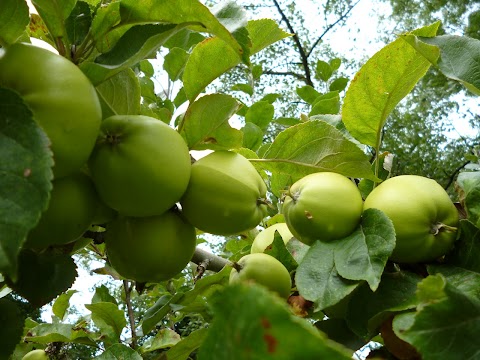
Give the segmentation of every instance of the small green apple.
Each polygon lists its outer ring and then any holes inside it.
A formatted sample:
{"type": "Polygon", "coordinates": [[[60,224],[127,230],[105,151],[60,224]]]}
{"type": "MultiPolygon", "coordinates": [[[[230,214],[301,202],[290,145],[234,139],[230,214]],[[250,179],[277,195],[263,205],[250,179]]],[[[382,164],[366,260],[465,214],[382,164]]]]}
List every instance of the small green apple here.
{"type": "Polygon", "coordinates": [[[236,264],[238,265],[238,270],[234,267],[230,274],[229,282],[232,284],[242,282],[254,282],[263,286],[276,293],[281,297],[286,298],[290,295],[292,284],[290,274],[284,265],[278,260],[272,256],[262,253],[255,253],[243,256],[236,264]]]}
{"type": "Polygon", "coordinates": [[[271,245],[274,240],[275,232],[278,232],[281,236],[285,244],[294,237],[288,227],[286,223],[277,223],[270,226],[265,229],[258,234],[253,241],[251,249],[251,253],[261,253],[265,251],[267,247],[271,245]]]}
{"type": "Polygon", "coordinates": [[[49,360],[49,358],[45,351],[41,349],[36,349],[38,350],[33,350],[27,353],[22,359],[23,360],[49,360]]]}

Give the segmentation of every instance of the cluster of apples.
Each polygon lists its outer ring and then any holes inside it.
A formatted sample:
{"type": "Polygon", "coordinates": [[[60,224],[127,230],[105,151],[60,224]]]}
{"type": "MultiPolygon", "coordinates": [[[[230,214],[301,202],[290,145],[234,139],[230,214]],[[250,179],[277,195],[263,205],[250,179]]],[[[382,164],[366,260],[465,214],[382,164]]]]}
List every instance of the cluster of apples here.
{"type": "MultiPolygon", "coordinates": [[[[361,225],[363,211],[374,208],[380,210],[392,221],[396,236],[396,246],[389,260],[399,263],[423,263],[433,261],[448,253],[452,248],[457,236],[458,212],[445,190],[435,180],[413,175],[402,175],[391,178],[383,182],[371,191],[364,201],[358,188],[352,180],[340,174],[329,172],[320,172],[308,175],[295,182],[287,191],[282,207],[285,223],[277,223],[260,232],[253,242],[250,255],[245,256],[241,261],[246,265],[251,262],[249,276],[280,294],[286,294],[278,288],[287,289],[291,284],[280,264],[275,265],[277,269],[274,276],[267,278],[263,276],[259,260],[260,254],[273,243],[275,231],[279,233],[286,245],[293,237],[309,246],[318,241],[330,242],[348,237],[361,225]]],[[[273,261],[265,259],[264,264],[273,261]]],[[[242,277],[241,274],[234,277],[242,277]]]]}

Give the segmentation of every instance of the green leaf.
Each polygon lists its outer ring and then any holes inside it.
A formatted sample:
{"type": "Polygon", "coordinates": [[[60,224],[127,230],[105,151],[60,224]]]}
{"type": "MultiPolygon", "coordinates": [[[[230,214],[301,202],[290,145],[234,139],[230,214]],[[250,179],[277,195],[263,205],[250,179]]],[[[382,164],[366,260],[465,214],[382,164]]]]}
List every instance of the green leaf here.
{"type": "Polygon", "coordinates": [[[402,329],[399,333],[400,337],[414,346],[422,354],[422,359],[429,360],[442,358],[447,359],[474,359],[478,357],[478,345],[476,341],[480,327],[480,301],[465,295],[452,286],[440,275],[434,275],[428,277],[419,284],[419,296],[422,300],[422,305],[415,316],[413,324],[408,329],[402,329]]]}
{"type": "Polygon", "coordinates": [[[94,358],[94,360],[121,360],[125,359],[132,360],[142,360],[141,355],[130,347],[123,344],[114,344],[106,349],[102,354],[94,358]]]}
{"type": "Polygon", "coordinates": [[[0,88],[0,151],[3,159],[0,164],[0,216],[0,273],[7,275],[15,282],[17,278],[17,256],[28,232],[36,225],[42,213],[48,205],[50,191],[52,187],[51,182],[53,175],[51,168],[53,164],[52,154],[49,148],[50,143],[46,135],[33,119],[30,111],[15,92],[0,88]]]}
{"type": "Polygon", "coordinates": [[[154,76],[155,72],[155,70],[152,64],[149,60],[143,60],[139,62],[139,69],[146,75],[144,76],[150,77],[150,78],[154,76]]]}
{"type": "Polygon", "coordinates": [[[339,69],[340,66],[342,61],[341,60],[340,58],[334,58],[329,61],[329,64],[333,72],[334,72],[339,69]]]}
{"type": "Polygon", "coordinates": [[[332,91],[337,91],[339,92],[345,90],[349,81],[349,79],[344,77],[342,77],[335,79],[329,86],[329,90],[332,91]]]}
{"type": "Polygon", "coordinates": [[[416,296],[417,285],[422,279],[418,274],[403,271],[393,273],[385,272],[378,288],[374,293],[366,284],[361,286],[355,291],[350,299],[347,309],[346,319],[350,329],[363,339],[369,340],[378,333],[379,326],[393,313],[415,308],[418,303],[416,296]]]}
{"type": "Polygon", "coordinates": [[[109,52],[102,54],[95,59],[95,62],[87,61],[81,63],[80,68],[89,78],[95,86],[99,84],[127,68],[131,67],[147,57],[154,52],[173,35],[188,25],[159,24],[157,25],[150,24],[135,26],[131,28],[120,38],[115,46],[109,52]]]}
{"type": "MultiPolygon", "coordinates": [[[[218,37],[214,37],[205,40],[197,45],[193,50],[186,65],[183,76],[183,81],[186,95],[189,100],[195,99],[202,90],[216,78],[241,62],[241,58],[237,52],[230,46],[218,37]]],[[[252,43],[250,53],[253,54],[289,35],[279,28],[275,21],[267,19],[248,21],[247,28],[252,43]]]]}
{"type": "Polygon", "coordinates": [[[185,338],[184,338],[165,353],[168,360],[187,360],[190,358],[190,354],[201,346],[208,333],[208,329],[202,328],[203,329],[196,330],[191,333],[185,338]]]}
{"type": "Polygon", "coordinates": [[[89,337],[89,332],[82,328],[77,328],[75,325],[58,323],[51,324],[47,323],[43,323],[37,325],[29,330],[27,339],[32,342],[42,344],[47,344],[55,342],[69,342],[85,344],[92,346],[96,346],[96,342],[89,337]]]}
{"type": "Polygon", "coordinates": [[[181,338],[179,334],[174,331],[170,329],[166,328],[167,329],[162,329],[158,331],[156,335],[152,338],[150,338],[142,345],[140,349],[140,353],[145,353],[161,349],[169,348],[180,342],[181,338]]]}
{"type": "Polygon", "coordinates": [[[276,42],[286,38],[292,36],[292,34],[287,33],[279,27],[278,23],[271,19],[260,19],[248,21],[247,28],[252,43],[251,54],[256,53],[276,42]]]}
{"type": "Polygon", "coordinates": [[[24,36],[26,28],[30,22],[28,4],[23,0],[3,0],[0,4],[0,46],[4,47],[18,41],[24,36]]]}
{"type": "Polygon", "coordinates": [[[230,260],[236,260],[243,256],[245,254],[245,250],[250,244],[250,242],[244,239],[237,239],[233,238],[235,239],[228,240],[225,245],[225,250],[233,254],[230,258],[230,260]]]}
{"type": "Polygon", "coordinates": [[[323,94],[320,93],[311,86],[309,85],[304,85],[306,86],[298,87],[296,88],[296,92],[300,97],[303,100],[310,104],[313,104],[315,100],[316,99],[323,94]]]}
{"type": "Polygon", "coordinates": [[[480,301],[480,273],[473,271],[464,269],[460,267],[453,266],[447,265],[429,265],[428,270],[429,274],[433,275],[440,274],[446,279],[449,284],[455,287],[460,291],[466,295],[474,298],[480,301]]]}
{"type": "MultiPolygon", "coordinates": [[[[381,132],[390,113],[405,96],[412,90],[415,85],[424,75],[430,66],[429,62],[406,42],[402,37],[386,46],[370,58],[357,73],[351,82],[346,94],[342,110],[343,122],[350,133],[361,143],[376,147],[381,140],[381,132]]],[[[426,36],[435,36],[437,26],[416,30],[426,36]]]]}
{"type": "Polygon", "coordinates": [[[139,6],[137,0],[123,0],[121,3],[121,10],[122,24],[161,23],[168,23],[179,24],[183,22],[196,23],[201,26],[200,29],[214,34],[227,44],[240,56],[244,53],[244,49],[237,41],[231,32],[233,32],[246,24],[246,16],[234,2],[226,2],[216,9],[209,9],[199,1],[195,0],[167,0],[160,3],[155,0],[147,0],[142,2],[142,6],[139,6]],[[218,20],[212,12],[217,12],[219,18],[218,20]],[[221,22],[222,18],[225,19],[226,27],[221,22]]]}
{"type": "Polygon", "coordinates": [[[286,246],[287,249],[293,257],[298,264],[302,262],[310,247],[310,246],[307,245],[301,242],[295,238],[291,238],[293,239],[289,240],[286,246]]]}
{"type": "Polygon", "coordinates": [[[122,31],[110,32],[113,27],[117,28],[121,20],[120,13],[120,2],[114,1],[98,8],[92,22],[91,33],[96,47],[99,52],[103,53],[111,50],[121,36],[129,28],[122,29],[122,31]]]}
{"type": "Polygon", "coordinates": [[[221,94],[210,94],[202,97],[190,105],[184,116],[182,134],[191,150],[199,150],[212,149],[212,150],[237,148],[242,146],[242,132],[230,126],[228,121],[238,110],[240,105],[232,96],[221,94]]]}
{"type": "Polygon", "coordinates": [[[245,27],[247,24],[247,14],[244,7],[238,4],[234,1],[223,1],[214,6],[211,10],[214,15],[227,30],[231,32],[231,33],[242,49],[242,54],[241,52],[242,59],[245,64],[250,65],[250,59],[249,61],[251,42],[247,29],[245,27]]]}
{"type": "Polygon", "coordinates": [[[34,14],[30,14],[30,22],[27,29],[27,34],[29,37],[33,37],[44,41],[49,44],[50,44],[54,49],[56,45],[51,38],[48,29],[42,19],[38,14],[32,13],[34,14]]]}
{"type": "Polygon", "coordinates": [[[462,268],[480,273],[480,229],[468,220],[461,220],[459,225],[460,231],[460,237],[454,244],[454,249],[446,257],[446,262],[451,265],[457,266],[462,268]]]}
{"type": "Polygon", "coordinates": [[[264,133],[262,129],[255,124],[248,121],[242,129],[243,135],[243,147],[256,151],[262,145],[264,133]]]}
{"type": "MultiPolygon", "coordinates": [[[[203,277],[195,283],[195,287],[191,290],[187,291],[179,301],[175,303],[183,306],[187,306],[195,301],[200,298],[208,298],[211,294],[211,288],[216,285],[220,285],[222,287],[228,284],[229,276],[231,271],[231,267],[226,266],[218,273],[203,277]]],[[[219,288],[217,286],[216,290],[219,288]]]]}
{"type": "Polygon", "coordinates": [[[169,293],[168,295],[164,295],[158,299],[154,305],[146,311],[143,317],[141,325],[144,334],[147,334],[154,329],[157,324],[171,311],[170,304],[180,299],[183,293],[177,293],[172,297],[169,293]]]}
{"type": "Polygon", "coordinates": [[[251,67],[251,73],[254,80],[258,80],[263,73],[263,66],[260,64],[256,64],[251,67]]]}
{"type": "Polygon", "coordinates": [[[180,48],[188,52],[190,51],[193,46],[204,40],[205,40],[205,36],[199,33],[193,31],[189,29],[183,29],[169,39],[163,46],[169,49],[180,48]]]}
{"type": "MultiPolygon", "coordinates": [[[[394,155],[388,152],[385,152],[378,155],[372,164],[372,171],[375,171],[376,167],[376,162],[379,161],[378,173],[377,176],[383,181],[389,178],[391,174],[393,163],[395,159],[394,155]]],[[[373,190],[376,185],[374,181],[367,179],[361,179],[358,185],[358,187],[363,197],[365,200],[369,193],[373,190]]]]}
{"type": "Polygon", "coordinates": [[[25,318],[20,308],[12,301],[1,297],[0,302],[0,324],[3,324],[0,328],[0,337],[2,346],[0,348],[0,359],[9,359],[16,346],[21,340],[25,318]]]}
{"type": "Polygon", "coordinates": [[[52,311],[54,315],[58,317],[60,320],[64,319],[66,311],[70,305],[70,298],[78,291],[74,290],[68,290],[68,291],[60,295],[55,301],[52,307],[52,311]]]}
{"type": "Polygon", "coordinates": [[[333,73],[333,69],[330,65],[330,64],[324,61],[320,60],[318,60],[316,66],[316,72],[315,74],[317,79],[320,79],[326,82],[327,81],[329,80],[333,73]]]}
{"type": "Polygon", "coordinates": [[[198,360],[211,360],[222,359],[237,360],[251,358],[254,353],[256,359],[317,359],[346,360],[351,358],[351,352],[337,344],[330,341],[307,321],[294,316],[283,301],[256,284],[239,284],[226,288],[217,295],[212,307],[214,315],[214,320],[210,326],[207,337],[200,348],[198,354],[198,360]]]}
{"type": "Polygon", "coordinates": [[[118,305],[116,298],[110,294],[109,290],[105,285],[101,285],[95,289],[95,293],[93,297],[92,298],[91,303],[93,304],[101,302],[110,302],[116,305],[118,305]]]}
{"type": "Polygon", "coordinates": [[[362,215],[361,226],[353,233],[346,238],[335,241],[335,265],[338,272],[343,278],[350,280],[366,280],[372,291],[376,290],[380,283],[382,274],[388,259],[395,248],[395,232],[392,221],[383,213],[376,209],[368,209],[362,215]]]}
{"type": "Polygon", "coordinates": [[[261,162],[262,167],[273,172],[288,174],[297,177],[301,177],[311,173],[322,171],[330,171],[342,174],[346,176],[372,179],[376,179],[371,169],[368,156],[354,143],[349,140],[336,128],[322,121],[308,121],[286,129],[279,134],[264,155],[264,159],[256,160],[261,162]]]}
{"type": "Polygon", "coordinates": [[[458,187],[457,186],[457,190],[461,202],[468,215],[468,220],[473,223],[478,227],[480,226],[480,172],[463,172],[458,175],[456,183],[458,187]]]}
{"type": "Polygon", "coordinates": [[[74,8],[77,0],[32,0],[32,4],[33,4],[46,25],[52,38],[57,39],[57,38],[64,39],[68,38],[65,26],[66,20],[74,8]]]}
{"type": "Polygon", "coordinates": [[[475,94],[480,96],[480,71],[478,67],[480,60],[480,40],[464,36],[449,35],[430,37],[417,37],[415,42],[409,41],[418,51],[425,55],[424,48],[426,43],[437,50],[426,54],[426,58],[442,72],[446,76],[451,79],[461,82],[464,86],[475,94]]]}
{"type": "Polygon", "coordinates": [[[163,68],[167,73],[171,81],[175,81],[179,79],[183,73],[186,63],[189,57],[189,53],[181,48],[172,48],[169,52],[164,58],[163,68]]]}
{"type": "Polygon", "coordinates": [[[239,83],[232,86],[232,90],[239,91],[241,91],[251,96],[253,96],[253,90],[252,85],[239,83]]]}
{"type": "Polygon", "coordinates": [[[139,114],[140,110],[141,94],[139,80],[132,69],[128,68],[118,73],[112,77],[98,85],[96,88],[98,94],[101,101],[103,118],[106,118],[113,115],[135,115],[139,114]]]}
{"type": "Polygon", "coordinates": [[[359,349],[365,345],[365,341],[360,338],[354,333],[350,330],[346,323],[345,319],[326,319],[315,323],[315,327],[316,327],[323,332],[332,340],[343,345],[352,350],[355,351],[359,349]]]}
{"type": "Polygon", "coordinates": [[[267,102],[271,104],[272,104],[277,100],[282,97],[282,95],[277,93],[271,93],[263,96],[260,100],[261,101],[267,102]]]}
{"type": "Polygon", "coordinates": [[[219,272],[213,275],[206,276],[197,281],[194,288],[186,293],[178,292],[173,296],[169,295],[164,295],[156,302],[154,306],[147,310],[143,318],[141,326],[144,334],[149,333],[170,311],[171,313],[173,305],[185,307],[195,302],[199,298],[204,298],[213,286],[218,285],[226,285],[231,269],[232,268],[226,267],[219,272]]]}
{"type": "Polygon", "coordinates": [[[48,303],[60,294],[71,287],[77,275],[76,266],[72,258],[68,255],[51,253],[47,251],[38,254],[30,250],[25,249],[20,252],[18,260],[18,277],[15,283],[10,278],[6,278],[8,284],[13,290],[26,299],[35,307],[39,307],[48,303]]]}
{"type": "Polygon", "coordinates": [[[126,324],[124,312],[118,308],[116,304],[109,302],[99,302],[92,304],[85,304],[86,308],[91,311],[91,316],[92,320],[99,329],[104,339],[103,340],[108,344],[118,343],[120,340],[120,336],[126,324]]]}
{"type": "Polygon", "coordinates": [[[300,119],[296,118],[282,117],[280,117],[273,120],[277,123],[284,126],[292,126],[297,125],[300,123],[300,119]]]}
{"type": "Polygon", "coordinates": [[[245,116],[245,121],[253,123],[263,130],[265,130],[273,119],[274,113],[274,107],[271,103],[264,101],[258,101],[251,105],[248,110],[245,116]]]}
{"type": "Polygon", "coordinates": [[[309,114],[311,116],[321,114],[338,114],[340,109],[340,99],[338,91],[333,91],[326,94],[320,96],[315,99],[313,103],[312,108],[309,114]]]}
{"type": "Polygon", "coordinates": [[[289,251],[286,246],[281,236],[278,231],[275,231],[273,243],[267,247],[264,252],[265,253],[274,257],[282,263],[287,269],[290,272],[294,271],[298,266],[298,265],[295,259],[289,251]]]}
{"type": "Polygon", "coordinates": [[[322,310],[336,304],[348,295],[360,284],[359,282],[345,279],[339,275],[335,266],[335,246],[334,242],[326,242],[316,241],[310,248],[297,269],[295,277],[295,282],[300,295],[306,299],[315,303],[316,310],[322,310]]]}
{"type": "Polygon", "coordinates": [[[80,45],[85,39],[90,29],[93,20],[92,15],[89,4],[83,1],[77,1],[75,6],[69,16],[66,20],[65,25],[68,36],[69,42],[74,45],[80,45]]]}

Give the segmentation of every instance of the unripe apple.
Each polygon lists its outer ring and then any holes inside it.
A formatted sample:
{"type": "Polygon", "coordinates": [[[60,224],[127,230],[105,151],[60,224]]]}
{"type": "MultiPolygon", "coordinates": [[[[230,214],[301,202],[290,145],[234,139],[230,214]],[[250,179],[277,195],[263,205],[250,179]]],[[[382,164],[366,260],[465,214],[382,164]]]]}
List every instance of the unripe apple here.
{"type": "Polygon", "coordinates": [[[115,115],[103,120],[99,137],[88,162],[89,169],[94,183],[100,197],[105,204],[122,215],[142,217],[160,215],[175,205],[180,199],[187,187],[190,175],[191,165],[190,155],[186,143],[179,133],[169,126],[158,119],[140,115],[115,115]]]}
{"type": "Polygon", "coordinates": [[[37,350],[33,350],[24,355],[25,356],[21,359],[24,360],[49,360],[49,358],[45,351],[41,349],[35,349],[37,350]]]}
{"type": "Polygon", "coordinates": [[[247,282],[254,282],[264,286],[284,298],[288,298],[292,286],[291,277],[285,266],[278,260],[272,256],[262,253],[255,253],[243,256],[237,263],[239,269],[233,268],[230,274],[230,283],[247,282]]]}
{"type": "Polygon", "coordinates": [[[229,151],[215,151],[200,159],[192,165],[190,180],[187,189],[180,202],[184,216],[197,228],[208,233],[220,235],[230,235],[239,233],[253,228],[259,224],[266,214],[265,200],[267,188],[261,176],[250,162],[242,155],[229,151]]]}
{"type": "Polygon", "coordinates": [[[161,215],[149,217],[118,217],[106,225],[105,241],[107,256],[113,268],[123,277],[140,282],[159,282],[170,279],[184,269],[191,259],[195,250],[196,242],[196,232],[194,227],[186,221],[182,215],[176,210],[170,210],[161,215]]]}
{"type": "Polygon", "coordinates": [[[25,248],[43,249],[53,245],[60,245],[69,243],[74,241],[81,237],[91,224],[94,217],[98,201],[98,197],[91,179],[83,173],[78,173],[57,179],[52,182],[53,188],[51,192],[50,202],[47,209],[42,215],[36,227],[31,230],[24,245],[25,248]]]}
{"type": "Polygon", "coordinates": [[[318,172],[306,176],[294,183],[290,188],[284,201],[282,210],[288,227],[298,240],[308,245],[312,245],[316,240],[329,241],[346,237],[353,232],[360,222],[363,206],[363,201],[360,192],[354,182],[342,175],[331,172],[318,172]]]}
{"type": "Polygon", "coordinates": [[[282,239],[286,245],[294,236],[289,229],[286,223],[277,223],[268,227],[260,232],[255,238],[252,244],[251,249],[251,253],[260,253],[265,251],[265,249],[273,243],[275,234],[277,231],[281,235],[282,239]]]}
{"type": "Polygon", "coordinates": [[[390,258],[393,262],[406,263],[429,262],[444,255],[452,248],[457,235],[457,228],[459,220],[458,211],[445,190],[434,180],[425,177],[413,175],[402,175],[388,179],[375,188],[368,196],[365,201],[365,209],[374,208],[381,210],[390,218],[394,226],[396,235],[396,246],[390,258]]]}

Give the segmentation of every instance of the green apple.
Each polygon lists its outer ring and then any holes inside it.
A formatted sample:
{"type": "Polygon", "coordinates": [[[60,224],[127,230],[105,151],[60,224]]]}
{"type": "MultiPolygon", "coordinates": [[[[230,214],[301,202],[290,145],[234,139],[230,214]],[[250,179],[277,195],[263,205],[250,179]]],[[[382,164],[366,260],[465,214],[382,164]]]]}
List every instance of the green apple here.
{"type": "Polygon", "coordinates": [[[149,217],[118,217],[106,225],[105,243],[108,260],[114,269],[123,277],[140,282],[159,282],[170,279],[184,269],[191,259],[196,248],[196,232],[194,227],[188,223],[177,210],[170,210],[161,215],[149,217]]]}
{"type": "Polygon", "coordinates": [[[0,86],[16,91],[22,98],[33,114],[34,119],[43,129],[50,139],[55,163],[53,170],[56,179],[76,172],[85,164],[94,146],[99,130],[102,116],[100,103],[95,89],[88,79],[78,67],[66,58],[42,48],[30,44],[16,43],[4,48],[0,48],[0,86]]]}
{"type": "Polygon", "coordinates": [[[459,220],[458,211],[445,190],[434,180],[425,177],[413,175],[402,175],[388,179],[375,188],[366,198],[364,209],[375,208],[384,212],[392,220],[396,234],[396,246],[390,258],[393,262],[407,263],[430,262],[446,254],[452,248],[457,236],[457,228],[459,220]]]}
{"type": "Polygon", "coordinates": [[[282,209],[287,224],[293,235],[300,241],[310,246],[315,240],[329,241],[346,237],[354,231],[360,222],[363,206],[363,199],[355,183],[343,175],[331,172],[318,172],[306,176],[294,183],[286,194],[282,209]]]}
{"type": "Polygon", "coordinates": [[[22,360],[49,360],[49,358],[47,354],[44,350],[40,349],[36,349],[38,350],[33,350],[29,352],[23,356],[22,360]]]}
{"type": "Polygon", "coordinates": [[[69,243],[74,241],[81,237],[91,224],[95,214],[98,202],[98,197],[91,179],[83,173],[78,173],[57,179],[52,182],[53,188],[50,195],[50,199],[47,210],[42,214],[38,224],[30,232],[23,247],[28,248],[41,249],[46,248],[52,245],[60,245],[69,243]]]}
{"type": "Polygon", "coordinates": [[[278,232],[281,236],[285,244],[294,237],[288,227],[286,223],[277,223],[268,227],[260,232],[255,238],[252,244],[251,249],[251,253],[259,253],[264,252],[266,248],[272,244],[274,240],[275,233],[278,232]]]}
{"type": "Polygon", "coordinates": [[[253,228],[259,224],[266,214],[265,200],[266,196],[266,186],[262,178],[252,164],[242,155],[228,151],[215,151],[200,159],[192,165],[192,171],[188,187],[180,202],[183,213],[190,223],[200,230],[213,234],[222,235],[230,235],[239,233],[253,228]]]}
{"type": "Polygon", "coordinates": [[[88,163],[90,172],[100,197],[107,206],[115,210],[122,215],[138,217],[160,215],[175,205],[184,193],[189,182],[191,167],[191,162],[188,147],[179,133],[158,119],[139,115],[116,115],[103,120],[99,138],[88,163]]]}
{"type": "Polygon", "coordinates": [[[237,263],[238,268],[233,267],[229,279],[230,283],[247,282],[254,282],[264,286],[284,298],[288,298],[290,294],[292,285],[290,274],[283,264],[278,260],[272,256],[262,253],[256,253],[243,256],[237,263]]]}

